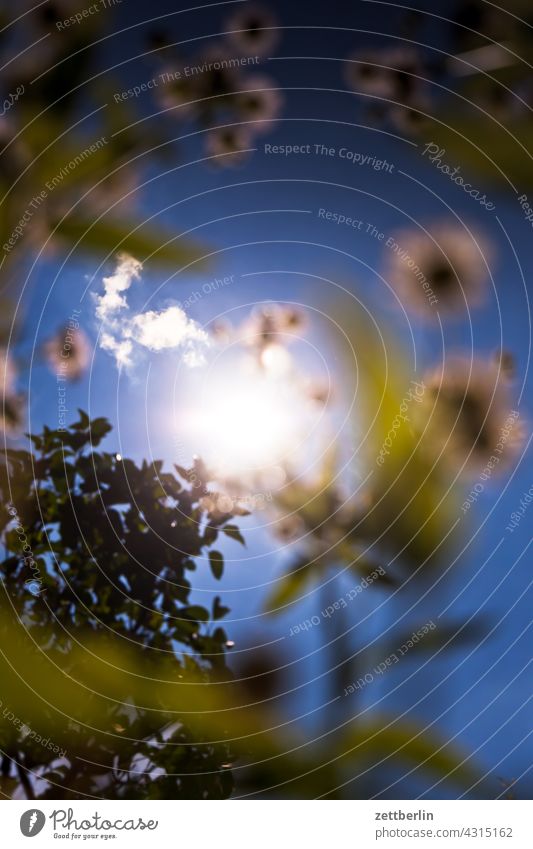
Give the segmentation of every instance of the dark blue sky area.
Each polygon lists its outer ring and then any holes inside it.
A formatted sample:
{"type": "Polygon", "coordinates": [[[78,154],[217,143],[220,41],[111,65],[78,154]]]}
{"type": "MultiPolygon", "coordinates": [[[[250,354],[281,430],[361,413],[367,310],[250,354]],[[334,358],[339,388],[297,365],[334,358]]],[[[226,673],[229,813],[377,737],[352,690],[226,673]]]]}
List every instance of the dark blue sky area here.
{"type": "MultiPolygon", "coordinates": [[[[327,3],[271,3],[286,28],[275,57],[262,63],[258,73],[270,75],[284,92],[285,104],[281,119],[270,133],[256,137],[256,153],[240,168],[215,171],[194,161],[204,156],[202,133],[178,140],[196,128],[167,116],[152,117],[159,108],[149,92],[139,97],[134,106],[177,140],[165,165],[150,158],[131,167],[139,181],[150,180],[137,196],[137,208],[174,234],[194,229],[194,236],[217,251],[208,279],[234,274],[236,283],[200,299],[188,312],[202,324],[225,311],[242,318],[249,304],[263,300],[285,300],[332,312],[339,303],[335,283],[354,293],[364,306],[401,336],[416,375],[438,360],[443,348],[485,355],[503,346],[517,359],[517,407],[526,421],[531,420],[530,329],[531,231],[513,194],[462,166],[462,172],[494,202],[496,209],[489,213],[434,167],[422,153],[434,136],[413,139],[370,122],[355,94],[347,90],[341,59],[357,48],[405,42],[395,4],[338,1],[327,3]],[[444,324],[442,331],[407,323],[382,278],[387,261],[383,244],[367,230],[372,223],[387,237],[404,228],[452,218],[483,234],[494,251],[492,291],[485,306],[468,320],[444,324]],[[392,165],[388,171],[353,163],[338,154],[342,148],[392,165]],[[360,230],[320,218],[321,208],[364,221],[360,230]],[[286,156],[265,152],[265,145],[310,145],[311,153],[286,156]],[[335,149],[334,156],[316,155],[314,145],[335,149]]],[[[531,606],[529,598],[531,517],[527,515],[512,535],[504,528],[533,479],[528,456],[504,478],[489,483],[470,514],[469,544],[442,582],[423,601],[406,591],[399,599],[365,592],[343,623],[355,647],[371,639],[414,604],[402,630],[436,617],[449,605],[446,615],[459,622],[478,612],[495,632],[484,642],[443,653],[424,668],[426,656],[419,655],[368,688],[361,700],[339,706],[339,714],[316,710],[304,723],[314,729],[374,704],[395,714],[407,711],[447,739],[452,737],[496,778],[522,776],[516,794],[530,794],[530,722],[528,665],[531,642],[528,632],[531,606]]],[[[221,594],[232,610],[226,626],[238,647],[280,637],[291,664],[292,714],[306,714],[325,701],[322,681],[308,682],[330,664],[336,649],[322,646],[323,635],[288,640],[289,627],[339,595],[339,587],[350,586],[350,576],[339,577],[285,616],[271,622],[261,615],[263,591],[253,588],[287,568],[290,556],[273,556],[270,535],[262,530],[250,532],[246,555],[233,541],[226,544],[227,565],[221,594]]],[[[119,377],[111,357],[98,350],[89,387],[86,382],[69,389],[69,408],[89,407],[92,415],[105,415],[120,427],[110,435],[109,445],[125,454],[162,457],[172,463],[175,437],[168,428],[167,387],[176,367],[166,355],[151,361],[150,445],[145,427],[145,370],[133,382],[119,377]]],[[[73,308],[82,308],[82,324],[94,341],[97,331],[91,295],[79,300],[88,280],[96,274],[90,290],[98,293],[105,269],[81,256],[69,261],[51,287],[63,256],[41,263],[31,285],[32,305],[25,339],[42,341],[73,308]]],[[[116,28],[132,28],[106,42],[102,66],[143,52],[148,29],[160,29],[177,42],[195,38],[197,47],[216,36],[231,4],[169,17],[138,26],[150,14],[161,16],[178,11],[175,2],[140,3],[124,0],[116,13],[116,28]]],[[[187,298],[207,279],[187,271],[169,279],[148,262],[134,298],[144,309],[187,298]]],[[[55,378],[37,364],[32,375],[31,426],[35,429],[55,415],[55,378]]],[[[140,56],[117,69],[123,88],[151,79],[160,68],[153,58],[140,56]]],[[[432,18],[412,37],[440,50],[451,49],[449,26],[432,18]]],[[[312,319],[307,338],[321,350],[336,375],[335,348],[322,322],[312,319]]],[[[437,798],[449,790],[422,784],[414,775],[385,793],[391,797],[425,792],[437,798]]],[[[444,16],[451,7],[446,2],[419,7],[444,16]]],[[[200,569],[199,596],[216,584],[200,569]]],[[[450,165],[461,164],[455,155],[449,154],[450,165]]]]}

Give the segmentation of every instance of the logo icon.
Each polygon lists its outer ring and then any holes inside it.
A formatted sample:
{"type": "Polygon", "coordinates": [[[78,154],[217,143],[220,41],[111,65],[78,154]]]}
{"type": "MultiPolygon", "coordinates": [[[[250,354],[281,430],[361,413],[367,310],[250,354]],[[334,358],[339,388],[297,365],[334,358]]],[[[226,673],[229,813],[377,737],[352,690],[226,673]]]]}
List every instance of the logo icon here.
{"type": "Polygon", "coordinates": [[[44,827],[46,820],[45,814],[41,811],[37,809],[30,809],[22,814],[20,821],[20,828],[23,835],[27,837],[32,837],[38,834],[44,827]]]}

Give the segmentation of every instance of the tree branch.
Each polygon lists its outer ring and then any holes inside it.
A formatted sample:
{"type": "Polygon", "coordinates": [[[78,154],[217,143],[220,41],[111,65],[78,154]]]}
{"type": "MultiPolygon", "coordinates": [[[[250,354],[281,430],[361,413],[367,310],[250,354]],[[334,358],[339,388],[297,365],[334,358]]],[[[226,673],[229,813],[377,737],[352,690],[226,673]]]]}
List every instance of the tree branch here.
{"type": "Polygon", "coordinates": [[[20,760],[17,759],[16,767],[18,776],[22,786],[26,794],[26,798],[29,799],[34,800],[35,796],[31,782],[29,778],[28,773],[25,767],[21,764],[20,760]]]}

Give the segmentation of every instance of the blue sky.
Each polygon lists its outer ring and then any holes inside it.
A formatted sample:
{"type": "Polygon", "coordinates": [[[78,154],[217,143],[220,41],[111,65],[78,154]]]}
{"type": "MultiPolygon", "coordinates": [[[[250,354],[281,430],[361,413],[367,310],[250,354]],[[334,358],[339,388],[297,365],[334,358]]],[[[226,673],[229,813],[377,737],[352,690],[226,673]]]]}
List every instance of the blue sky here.
{"type": "MultiPolygon", "coordinates": [[[[290,30],[284,34],[277,59],[265,62],[260,72],[271,74],[285,91],[284,116],[271,133],[257,138],[257,152],[239,169],[214,171],[194,162],[204,154],[198,134],[176,143],[171,161],[162,166],[151,160],[140,172],[149,182],[136,200],[139,210],[173,233],[189,231],[216,251],[211,269],[197,276],[189,271],[167,278],[148,262],[131,296],[137,309],[157,309],[172,301],[185,301],[208,281],[234,275],[232,284],[202,296],[187,312],[202,325],[223,313],[242,319],[251,303],[279,300],[308,305],[315,310],[332,310],[338,298],[336,284],[355,294],[367,310],[386,321],[404,341],[418,374],[439,359],[442,348],[488,354],[503,345],[517,360],[517,407],[526,421],[531,419],[530,318],[526,289],[531,278],[530,224],[525,221],[515,198],[475,174],[470,178],[492,198],[497,210],[487,213],[421,155],[429,137],[414,144],[368,123],[354,94],[347,93],[340,62],[290,58],[296,56],[342,56],[358,46],[383,42],[376,34],[290,30]],[[494,290],[486,306],[473,314],[473,322],[446,323],[441,330],[407,323],[382,280],[386,260],[384,244],[366,231],[371,223],[388,236],[416,222],[427,223],[455,215],[486,238],[494,250],[494,290]],[[390,172],[352,164],[338,154],[344,148],[393,164],[390,172]],[[364,221],[362,231],[319,218],[322,208],[364,221]],[[265,153],[264,145],[310,145],[312,153],[286,156],[265,153]],[[315,155],[315,143],[335,150],[334,156],[315,155]]],[[[479,748],[478,759],[497,776],[515,777],[530,768],[530,748],[521,742],[529,732],[526,667],[530,654],[528,588],[531,517],[527,514],[512,535],[504,527],[533,481],[529,456],[505,477],[489,483],[469,516],[471,542],[440,585],[421,603],[407,592],[398,600],[364,593],[344,627],[354,628],[357,643],[370,639],[415,601],[410,623],[417,625],[445,609],[455,621],[482,612],[496,628],[490,639],[479,646],[448,652],[421,669],[426,657],[408,661],[366,691],[363,703],[376,703],[396,713],[406,710],[436,726],[442,736],[456,735],[467,751],[479,748]]],[[[119,375],[109,354],[97,350],[90,379],[68,389],[68,405],[73,418],[78,406],[109,418],[116,426],[107,444],[125,455],[161,457],[171,464],[177,452],[169,399],[179,371],[175,353],[145,358],[134,380],[119,375]],[[150,396],[146,405],[145,376],[150,367],[150,396]]],[[[288,640],[290,625],[313,613],[351,579],[345,575],[284,617],[269,622],[262,614],[263,591],[257,587],[287,567],[291,554],[273,555],[270,535],[261,529],[248,532],[246,553],[230,540],[224,545],[228,563],[220,591],[232,610],[226,628],[237,644],[282,638],[295,682],[305,681],[330,662],[318,636],[288,640]]],[[[60,254],[41,262],[29,282],[25,335],[19,348],[27,356],[77,308],[82,310],[81,324],[94,341],[97,330],[91,293],[100,293],[102,276],[112,270],[112,262],[100,269],[84,256],[73,257],[55,278],[63,258],[60,254]]],[[[31,371],[31,428],[53,423],[57,405],[55,378],[38,362],[31,371]]],[[[373,4],[357,4],[357,15],[336,2],[328,6],[332,20],[360,29],[394,32],[393,14],[373,4]]],[[[216,33],[221,14],[213,13],[213,21],[188,15],[167,24],[181,38],[216,33]]],[[[323,323],[313,317],[306,340],[320,349],[334,375],[340,376],[335,349],[323,323]]],[[[323,5],[295,3],[281,15],[284,22],[324,23],[323,5]]],[[[307,684],[295,693],[292,710],[301,714],[322,703],[323,688],[307,684]]],[[[154,63],[140,59],[122,68],[124,87],[153,75],[154,63]]],[[[142,44],[138,30],[117,41],[117,58],[142,44]]],[[[142,9],[126,2],[118,17],[130,26],[142,9]]],[[[171,118],[160,119],[176,138],[191,131],[171,118]]],[[[215,590],[215,582],[201,569],[198,593],[215,590]]],[[[418,788],[415,777],[394,788],[391,797],[418,788]]],[[[135,104],[149,116],[155,107],[148,92],[135,104]]],[[[328,723],[318,712],[306,723],[328,723]]],[[[341,710],[357,710],[356,701],[341,710]]],[[[521,793],[532,783],[524,778],[521,793]]],[[[442,796],[442,787],[427,792],[442,796]]]]}

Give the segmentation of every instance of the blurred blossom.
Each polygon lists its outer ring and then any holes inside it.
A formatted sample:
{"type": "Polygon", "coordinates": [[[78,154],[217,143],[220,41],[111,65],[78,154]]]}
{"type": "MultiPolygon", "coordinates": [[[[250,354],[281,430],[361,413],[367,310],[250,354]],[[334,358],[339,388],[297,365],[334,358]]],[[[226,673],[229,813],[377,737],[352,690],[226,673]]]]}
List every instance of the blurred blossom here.
{"type": "Polygon", "coordinates": [[[212,514],[216,507],[216,502],[214,496],[202,496],[199,501],[200,508],[206,512],[212,514]]]}
{"type": "Polygon", "coordinates": [[[22,396],[16,393],[15,388],[16,370],[11,359],[8,355],[6,350],[2,348],[0,351],[0,383],[2,399],[2,405],[0,409],[0,429],[5,436],[14,436],[19,432],[22,426],[24,407],[24,401],[22,396]]]}
{"type": "Polygon", "coordinates": [[[226,494],[222,494],[218,496],[216,503],[216,508],[221,515],[228,514],[232,513],[234,501],[233,501],[232,497],[226,494]]]}
{"type": "Polygon", "coordinates": [[[87,6],[86,0],[50,0],[45,5],[41,4],[37,6],[32,2],[28,2],[28,8],[34,9],[37,16],[50,23],[54,23],[78,12],[82,12],[87,6]]]}
{"type": "Polygon", "coordinates": [[[175,79],[176,71],[176,67],[165,66],[161,69],[160,76],[161,82],[158,86],[155,91],[156,100],[161,107],[166,110],[174,110],[170,115],[179,119],[185,119],[194,115],[196,107],[195,101],[197,96],[197,93],[190,82],[182,78],[175,79]]]}
{"type": "Polygon", "coordinates": [[[31,0],[19,0],[16,7],[19,14],[24,7],[25,14],[20,16],[19,21],[23,28],[25,40],[34,45],[28,50],[20,51],[20,45],[14,49],[13,57],[14,61],[8,68],[8,75],[18,82],[31,83],[32,78],[39,74],[47,67],[51,67],[66,50],[68,44],[77,46],[89,40],[102,25],[103,21],[99,14],[87,14],[83,20],[83,29],[80,33],[77,26],[70,29],[59,30],[55,23],[63,21],[78,13],[82,13],[92,4],[86,0],[47,0],[47,2],[36,3],[31,0]]]}
{"type": "Polygon", "coordinates": [[[229,515],[240,516],[249,514],[250,499],[247,500],[241,496],[222,493],[209,492],[200,498],[199,503],[201,508],[208,516],[209,521],[216,525],[227,519],[229,515]],[[242,504],[241,501],[247,501],[246,505],[242,504]]]}
{"type": "Polygon", "coordinates": [[[493,360],[470,360],[465,357],[454,357],[424,377],[426,388],[421,404],[414,413],[423,412],[425,425],[424,440],[433,452],[444,451],[446,461],[451,460],[470,474],[476,474],[483,470],[492,457],[496,458],[494,472],[507,468],[516,457],[524,442],[524,428],[514,409],[508,380],[493,360]]]}
{"type": "Polygon", "coordinates": [[[345,76],[347,84],[355,91],[379,97],[390,98],[394,91],[392,79],[389,70],[380,66],[384,63],[381,51],[373,51],[365,50],[354,53],[346,59],[345,76]]]}
{"type": "Polygon", "coordinates": [[[230,322],[224,319],[216,319],[209,325],[208,330],[210,338],[218,345],[228,345],[232,341],[233,335],[233,328],[230,322]]]}
{"type": "Polygon", "coordinates": [[[148,51],[157,51],[161,50],[164,51],[172,43],[167,32],[163,30],[151,30],[146,37],[146,46],[148,51]]]}
{"type": "Polygon", "coordinates": [[[287,343],[292,335],[299,335],[305,326],[305,318],[302,312],[294,308],[278,304],[268,304],[255,309],[242,327],[243,341],[250,346],[258,348],[261,353],[268,345],[287,343]]]}
{"type": "Polygon", "coordinates": [[[280,37],[276,19],[270,11],[262,6],[253,4],[248,4],[243,8],[238,10],[229,18],[225,27],[228,32],[228,38],[236,50],[250,56],[265,56],[274,49],[278,42],[280,37]]]}
{"type": "Polygon", "coordinates": [[[432,236],[420,231],[402,231],[386,243],[388,264],[387,278],[405,305],[425,317],[436,319],[438,313],[452,315],[465,311],[480,305],[484,299],[491,255],[486,243],[477,236],[473,237],[458,226],[445,224],[434,229],[432,236]]]}
{"type": "Polygon", "coordinates": [[[257,132],[263,132],[268,131],[279,116],[282,108],[283,99],[279,91],[275,89],[276,81],[265,75],[251,75],[242,81],[240,86],[241,90],[237,96],[237,107],[243,119],[258,122],[253,129],[257,132]]]}
{"type": "Polygon", "coordinates": [[[16,376],[16,370],[5,348],[0,348],[0,378],[3,395],[13,393],[16,376]]]}
{"type": "Polygon", "coordinates": [[[430,113],[430,102],[424,95],[411,98],[409,103],[401,106],[395,106],[390,109],[388,115],[391,124],[399,130],[409,135],[414,135],[421,131],[426,125],[427,117],[430,113]]]}
{"type": "Polygon", "coordinates": [[[366,50],[354,53],[350,56],[345,68],[345,75],[348,85],[356,91],[360,91],[369,95],[407,102],[420,91],[421,83],[418,78],[422,70],[422,65],[418,53],[410,48],[399,47],[390,49],[366,50]]]}
{"type": "Polygon", "coordinates": [[[292,358],[286,348],[278,344],[270,344],[260,354],[260,365],[271,374],[281,376],[288,373],[292,366],[292,358]]]}
{"type": "Polygon", "coordinates": [[[0,174],[11,182],[27,167],[31,164],[32,158],[31,152],[21,139],[19,133],[19,129],[13,121],[10,116],[6,117],[0,117],[0,147],[2,150],[2,154],[0,158],[0,174]]]}
{"type": "Polygon", "coordinates": [[[68,380],[75,381],[81,378],[89,365],[91,352],[91,346],[87,336],[81,329],[67,326],[56,333],[54,337],[46,342],[44,346],[44,351],[47,362],[52,371],[68,380]]]}
{"type": "Polygon", "coordinates": [[[322,406],[325,406],[331,398],[332,390],[331,386],[325,383],[316,381],[309,384],[307,388],[307,393],[310,400],[322,406]]]}
{"type": "Polygon", "coordinates": [[[264,488],[270,490],[278,490],[285,484],[287,477],[286,470],[280,465],[278,465],[262,470],[261,475],[261,483],[264,488]]]}
{"type": "Polygon", "coordinates": [[[24,400],[22,396],[18,395],[9,395],[5,394],[3,398],[2,408],[0,412],[0,428],[6,436],[14,436],[20,433],[22,427],[24,410],[24,400]]]}
{"type": "Polygon", "coordinates": [[[304,314],[300,309],[284,306],[282,309],[282,313],[279,319],[282,331],[288,333],[292,333],[296,335],[300,334],[306,326],[306,319],[304,314]]]}
{"type": "MultiPolygon", "coordinates": [[[[190,84],[194,89],[198,98],[222,98],[235,92],[239,87],[239,74],[233,63],[235,58],[224,44],[214,43],[204,50],[194,61],[193,66],[203,70],[190,78],[190,84]]],[[[205,108],[210,108],[211,104],[205,104],[205,108]]],[[[217,107],[221,104],[215,103],[213,107],[217,107]]]]}
{"type": "Polygon", "coordinates": [[[208,155],[215,158],[212,161],[213,165],[221,167],[234,167],[243,163],[249,154],[252,142],[252,138],[250,133],[245,128],[227,126],[229,127],[217,127],[208,131],[206,142],[206,151],[208,155]]]}
{"type": "Polygon", "coordinates": [[[274,532],[279,539],[284,542],[293,542],[305,534],[306,528],[305,523],[301,517],[294,513],[294,514],[285,516],[273,525],[274,532]]]}
{"type": "Polygon", "coordinates": [[[494,352],[493,358],[495,363],[501,370],[505,377],[509,380],[513,380],[516,376],[516,363],[513,354],[505,350],[499,350],[494,352]]]}

